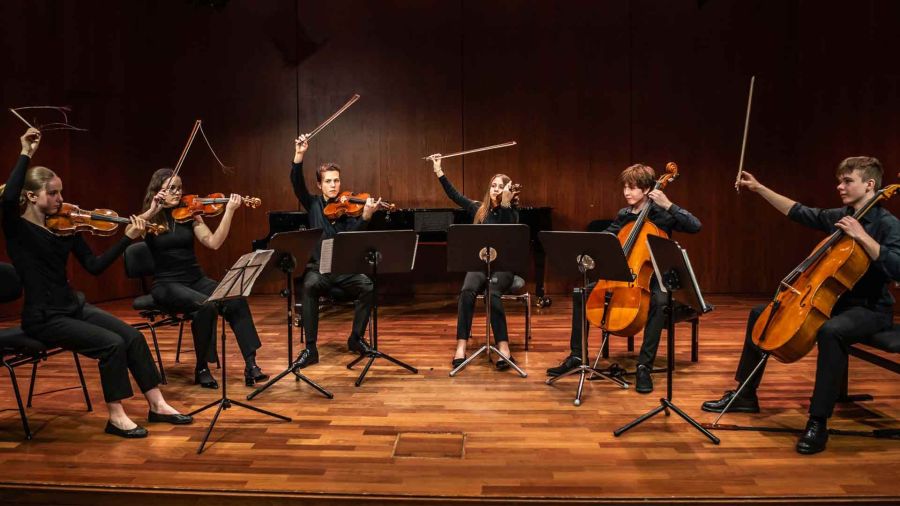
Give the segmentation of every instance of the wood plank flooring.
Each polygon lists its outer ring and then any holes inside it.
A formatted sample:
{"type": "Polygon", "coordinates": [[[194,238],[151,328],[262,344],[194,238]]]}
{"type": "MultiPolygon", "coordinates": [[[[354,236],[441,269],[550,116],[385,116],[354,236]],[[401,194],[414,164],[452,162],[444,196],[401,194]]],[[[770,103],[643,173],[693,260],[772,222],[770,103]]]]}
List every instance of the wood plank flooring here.
{"type": "MultiPolygon", "coordinates": [[[[806,457],[794,453],[795,434],[718,431],[723,444],[715,446],[676,416],[658,416],[616,439],[611,431],[653,407],[665,392],[665,375],[654,375],[657,391],[645,396],[601,380],[588,383],[583,406],[572,406],[577,380],[565,379],[552,386],[544,385],[545,371],[567,353],[571,306],[558,296],[551,307],[534,311],[532,350],[522,349],[524,320],[521,306],[507,303],[513,353],[529,376],[523,379],[511,371],[498,372],[479,359],[453,379],[448,377],[456,327],[455,300],[437,299],[385,304],[379,314],[380,348],[420,369],[416,376],[379,359],[361,388],[352,385],[358,372],[347,370],[346,340],[352,315],[348,309],[327,310],[320,323],[321,362],[303,372],[336,394],[332,401],[288,377],[250,403],[292,417],[294,422],[279,422],[237,407],[224,411],[203,454],[194,453],[214,412],[206,411],[190,426],[151,425],[147,440],[126,441],[102,433],[106,417],[95,363],[85,358],[85,372],[96,410],[87,414],[77,385],[71,355],[54,356],[39,367],[37,395],[29,414],[36,437],[25,442],[7,378],[0,386],[0,502],[22,504],[61,502],[69,504],[128,503],[229,504],[255,497],[263,504],[305,503],[430,504],[487,501],[503,502],[681,503],[836,502],[898,503],[900,496],[900,441],[857,437],[832,437],[825,453],[806,457]]],[[[714,419],[698,407],[731,387],[748,309],[760,299],[713,295],[714,310],[701,323],[700,363],[690,363],[688,325],[678,327],[674,402],[703,423],[714,419]]],[[[760,392],[763,413],[728,415],[724,423],[803,427],[815,368],[814,354],[791,366],[772,362],[760,392]]],[[[839,406],[830,427],[863,430],[900,426],[900,392],[895,375],[851,358],[851,391],[873,393],[874,401],[839,406]]],[[[174,363],[177,326],[158,332],[169,382],[162,390],[173,405],[188,412],[216,399],[220,392],[192,386],[193,355],[187,330],[181,364],[174,363]]],[[[251,305],[263,344],[258,361],[272,375],[287,366],[283,298],[264,296],[252,298],[251,305]]],[[[236,344],[228,335],[229,395],[239,401],[248,393],[236,344]]],[[[624,338],[613,338],[610,359],[631,370],[637,353],[627,353],[624,338]]],[[[139,321],[126,300],[102,306],[129,322],[139,321]]],[[[148,408],[140,396],[126,402],[127,411],[140,422],[148,408]]],[[[16,371],[26,392],[29,368],[16,371]]],[[[476,337],[483,331],[483,313],[474,323],[476,337]]],[[[664,366],[665,343],[656,366],[664,366]]]]}

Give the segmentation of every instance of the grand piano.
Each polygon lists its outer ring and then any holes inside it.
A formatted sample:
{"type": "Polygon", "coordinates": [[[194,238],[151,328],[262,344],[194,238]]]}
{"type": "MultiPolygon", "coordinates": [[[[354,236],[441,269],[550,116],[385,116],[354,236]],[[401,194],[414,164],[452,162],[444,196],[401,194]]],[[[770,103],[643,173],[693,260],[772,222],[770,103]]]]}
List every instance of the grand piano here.
{"type": "MultiPolygon", "coordinates": [[[[412,208],[395,210],[389,213],[376,212],[368,230],[415,230],[419,235],[420,243],[440,244],[447,242],[447,232],[450,225],[471,223],[462,209],[444,208],[412,208]]],[[[539,231],[552,230],[551,207],[519,207],[520,222],[529,225],[531,237],[536,290],[536,303],[540,308],[551,304],[551,299],[545,295],[544,284],[545,259],[543,249],[537,238],[539,231]]],[[[309,227],[307,212],[295,211],[272,211],[268,213],[269,229],[267,236],[252,242],[253,249],[265,249],[271,237],[276,233],[303,229],[309,227]]]]}

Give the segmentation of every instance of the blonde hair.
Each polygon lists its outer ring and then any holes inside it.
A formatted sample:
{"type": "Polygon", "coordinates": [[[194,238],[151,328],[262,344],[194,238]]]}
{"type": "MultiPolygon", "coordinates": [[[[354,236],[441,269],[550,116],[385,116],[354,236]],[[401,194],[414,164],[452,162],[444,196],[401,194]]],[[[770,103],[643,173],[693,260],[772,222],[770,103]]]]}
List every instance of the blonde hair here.
{"type": "MultiPolygon", "coordinates": [[[[26,203],[26,192],[38,192],[46,187],[51,180],[58,176],[50,169],[43,166],[35,166],[29,168],[26,173],[22,190],[19,196],[19,205],[23,207],[26,203]]],[[[6,183],[0,186],[0,197],[5,193],[6,183]]]]}
{"type": "MultiPolygon", "coordinates": [[[[481,205],[475,214],[473,222],[475,224],[479,224],[484,222],[491,207],[490,185],[481,204],[481,205]]],[[[501,178],[502,183],[504,186],[512,180],[504,174],[496,174],[490,178],[491,185],[496,178],[501,178]]]]}

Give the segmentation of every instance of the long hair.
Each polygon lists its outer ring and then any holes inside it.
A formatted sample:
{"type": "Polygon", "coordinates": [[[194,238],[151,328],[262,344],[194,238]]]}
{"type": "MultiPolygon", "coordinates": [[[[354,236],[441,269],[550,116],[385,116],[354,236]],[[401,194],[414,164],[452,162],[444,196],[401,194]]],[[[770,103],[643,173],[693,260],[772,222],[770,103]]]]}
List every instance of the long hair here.
{"type": "MultiPolygon", "coordinates": [[[[43,166],[35,166],[29,168],[26,172],[22,190],[19,196],[19,205],[24,206],[26,202],[26,192],[38,192],[45,188],[50,181],[57,176],[51,169],[43,166]]],[[[0,198],[5,193],[6,183],[0,186],[0,198]]]]}
{"type": "MultiPolygon", "coordinates": [[[[162,188],[163,183],[173,175],[174,171],[168,167],[156,170],[152,175],[143,199],[142,212],[148,210],[151,206],[153,200],[156,195],[162,188]]],[[[161,211],[153,216],[149,221],[158,225],[167,225],[165,211],[161,211]]]]}
{"type": "MultiPolygon", "coordinates": [[[[492,202],[490,192],[490,187],[489,185],[481,205],[475,214],[473,222],[475,224],[485,223],[484,222],[492,206],[492,202]]],[[[504,186],[512,180],[504,174],[496,174],[490,178],[490,183],[491,185],[496,178],[501,178],[502,183],[504,186]]]]}

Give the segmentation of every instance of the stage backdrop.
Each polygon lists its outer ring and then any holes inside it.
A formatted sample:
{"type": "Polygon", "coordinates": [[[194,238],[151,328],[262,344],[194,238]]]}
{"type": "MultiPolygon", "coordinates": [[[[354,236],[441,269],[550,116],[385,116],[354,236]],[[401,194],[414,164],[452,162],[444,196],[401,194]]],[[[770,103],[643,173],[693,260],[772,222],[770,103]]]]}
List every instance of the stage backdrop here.
{"type": "MultiPolygon", "coordinates": [[[[515,139],[518,147],[445,161],[445,173],[469,197],[481,199],[492,174],[503,172],[526,186],[522,199],[525,205],[552,206],[555,229],[581,230],[593,219],[613,217],[623,203],[616,175],[630,163],[643,162],[660,169],[669,161],[677,161],[682,174],[665,192],[704,223],[700,235],[676,237],[689,250],[702,286],[712,292],[768,292],[822,237],[787,221],[757,196],[733,192],[750,76],[758,76],[745,167],[775,190],[814,206],[836,206],[834,168],[844,156],[870,154],[884,161],[888,181],[895,181],[900,149],[894,140],[900,121],[900,80],[893,61],[900,47],[894,23],[900,16],[900,2],[849,1],[824,8],[817,1],[675,0],[494,1],[232,0],[215,9],[206,2],[10,0],[0,3],[3,106],[68,105],[72,121],[88,133],[48,132],[33,163],[51,167],[63,177],[65,199],[88,208],[109,207],[123,214],[137,212],[151,172],[175,164],[194,120],[200,118],[212,144],[233,173],[223,172],[199,139],[182,168],[186,190],[193,193],[236,192],[262,198],[262,209],[237,211],[229,239],[219,251],[197,250],[206,271],[214,278],[267,230],[266,211],[299,209],[287,179],[295,136],[314,127],[355,92],[363,98],[314,141],[307,155],[308,169],[325,160],[342,164],[344,187],[381,196],[403,207],[451,206],[422,156],[515,139]]],[[[140,284],[125,277],[121,260],[97,279],[73,266],[71,280],[93,302],[135,295],[140,284]]],[[[394,282],[392,292],[454,293],[459,277],[443,275],[443,250],[424,250],[416,282],[394,282]]],[[[7,168],[13,165],[24,126],[7,112],[0,117],[0,144],[7,168]]],[[[98,251],[115,239],[90,239],[98,251]]],[[[561,293],[568,285],[550,280],[550,291],[561,293]]]]}

